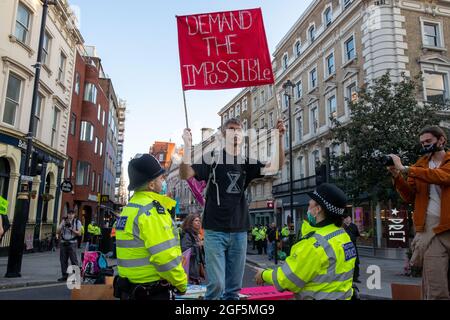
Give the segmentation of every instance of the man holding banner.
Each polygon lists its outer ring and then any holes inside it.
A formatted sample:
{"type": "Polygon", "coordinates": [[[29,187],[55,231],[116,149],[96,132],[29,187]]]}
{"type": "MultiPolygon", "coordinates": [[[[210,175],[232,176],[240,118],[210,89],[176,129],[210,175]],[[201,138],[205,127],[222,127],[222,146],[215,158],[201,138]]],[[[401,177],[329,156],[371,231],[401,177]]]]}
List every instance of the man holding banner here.
{"type": "MultiPolygon", "coordinates": [[[[204,245],[205,251],[206,273],[208,281],[205,299],[210,300],[224,299],[229,300],[237,300],[239,292],[242,286],[247,248],[247,231],[249,227],[249,214],[247,200],[245,196],[245,191],[252,180],[263,177],[266,170],[271,170],[273,166],[269,163],[265,165],[258,161],[244,157],[241,153],[242,135],[240,122],[236,119],[230,119],[224,125],[222,132],[225,142],[225,147],[210,162],[206,153],[203,158],[201,163],[190,165],[189,153],[192,145],[192,140],[189,128],[185,129],[183,137],[185,150],[180,170],[181,179],[186,180],[194,176],[197,180],[208,181],[206,189],[206,201],[203,219],[203,227],[205,231],[204,245]]],[[[278,155],[280,168],[284,162],[284,152],[282,140],[285,129],[283,121],[279,119],[277,128],[280,133],[278,155]]]]}
{"type": "MultiPolygon", "coordinates": [[[[237,300],[241,288],[245,265],[247,242],[247,231],[249,227],[248,208],[245,191],[251,180],[264,176],[262,170],[277,170],[284,164],[284,152],[281,139],[285,131],[283,120],[279,120],[276,128],[279,133],[279,147],[272,165],[266,165],[241,155],[242,140],[242,125],[238,119],[230,119],[222,127],[222,137],[226,141],[210,160],[204,155],[199,163],[191,165],[191,156],[192,138],[190,129],[185,129],[183,136],[184,144],[184,153],[180,171],[181,179],[187,180],[193,177],[199,181],[206,181],[206,198],[203,219],[206,274],[208,281],[205,299],[211,300],[222,299],[237,300]]],[[[186,117],[186,128],[189,128],[185,95],[185,90],[212,90],[259,86],[275,83],[264,27],[261,8],[235,11],[210,13],[185,16],[177,16],[177,20],[181,75],[186,117]]]]}

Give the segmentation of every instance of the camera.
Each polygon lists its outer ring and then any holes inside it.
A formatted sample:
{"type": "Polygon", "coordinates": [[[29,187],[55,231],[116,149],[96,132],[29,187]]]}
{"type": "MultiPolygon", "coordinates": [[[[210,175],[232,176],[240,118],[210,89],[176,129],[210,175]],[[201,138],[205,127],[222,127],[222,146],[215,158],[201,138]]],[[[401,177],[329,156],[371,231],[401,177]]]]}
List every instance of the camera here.
{"type": "Polygon", "coordinates": [[[65,226],[67,228],[71,228],[71,226],[72,226],[70,222],[66,221],[65,226]]]}
{"type": "Polygon", "coordinates": [[[394,162],[391,156],[387,155],[382,155],[381,157],[380,155],[379,162],[384,166],[394,166],[394,162]]]}

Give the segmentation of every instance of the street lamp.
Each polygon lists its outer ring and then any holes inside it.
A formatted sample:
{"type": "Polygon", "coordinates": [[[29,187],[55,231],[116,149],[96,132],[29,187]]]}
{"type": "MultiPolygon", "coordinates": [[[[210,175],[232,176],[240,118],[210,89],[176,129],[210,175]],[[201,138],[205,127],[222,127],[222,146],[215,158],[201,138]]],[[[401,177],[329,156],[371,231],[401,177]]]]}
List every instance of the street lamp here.
{"type": "Polygon", "coordinates": [[[294,213],[293,190],[293,163],[292,140],[292,117],[291,104],[291,100],[294,84],[288,79],[282,86],[284,90],[284,95],[287,99],[288,115],[288,123],[289,129],[288,127],[289,141],[289,172],[290,186],[289,190],[290,200],[290,213],[293,219],[295,217],[294,213]]]}
{"type": "Polygon", "coordinates": [[[37,53],[37,63],[32,67],[35,67],[35,75],[31,110],[29,124],[29,129],[26,137],[27,145],[24,161],[24,166],[23,173],[29,179],[24,179],[24,176],[21,176],[20,187],[15,208],[13,224],[9,248],[9,252],[7,270],[5,277],[12,278],[21,277],[21,269],[24,247],[25,231],[29,213],[30,195],[30,183],[29,178],[31,170],[30,163],[30,157],[32,153],[33,131],[35,123],[34,115],[36,111],[39,88],[40,75],[42,64],[42,59],[46,21],[48,13],[48,6],[57,4],[54,0],[43,0],[43,8],[40,32],[39,45],[37,53]]]}

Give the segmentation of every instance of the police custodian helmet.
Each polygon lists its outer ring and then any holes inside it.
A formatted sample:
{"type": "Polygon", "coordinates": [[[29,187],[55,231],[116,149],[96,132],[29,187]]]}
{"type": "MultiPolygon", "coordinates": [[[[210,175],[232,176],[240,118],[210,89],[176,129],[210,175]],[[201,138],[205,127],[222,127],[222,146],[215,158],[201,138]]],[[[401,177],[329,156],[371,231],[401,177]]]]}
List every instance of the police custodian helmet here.
{"type": "Polygon", "coordinates": [[[334,184],[324,183],[318,186],[314,192],[309,192],[308,195],[315,201],[325,210],[327,214],[337,216],[342,216],[343,218],[347,202],[347,197],[343,191],[334,184]]]}
{"type": "Polygon", "coordinates": [[[156,178],[165,173],[165,169],[161,167],[160,164],[156,158],[149,154],[137,154],[135,158],[130,161],[128,167],[128,174],[130,183],[127,190],[131,191],[156,178]]]}

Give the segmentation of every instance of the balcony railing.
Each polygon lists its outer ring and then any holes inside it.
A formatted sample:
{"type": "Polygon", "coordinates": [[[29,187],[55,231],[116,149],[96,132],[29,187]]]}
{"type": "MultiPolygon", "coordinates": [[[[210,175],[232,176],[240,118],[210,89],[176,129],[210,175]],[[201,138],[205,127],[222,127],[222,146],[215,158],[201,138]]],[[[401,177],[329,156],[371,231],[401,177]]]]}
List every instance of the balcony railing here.
{"type": "MultiPolygon", "coordinates": [[[[294,180],[293,185],[293,192],[296,193],[307,190],[313,189],[316,185],[316,176],[310,176],[310,177],[294,180]]],[[[284,183],[277,185],[272,186],[272,191],[273,195],[277,195],[289,193],[290,183],[291,182],[286,182],[288,183],[284,183]]]]}

